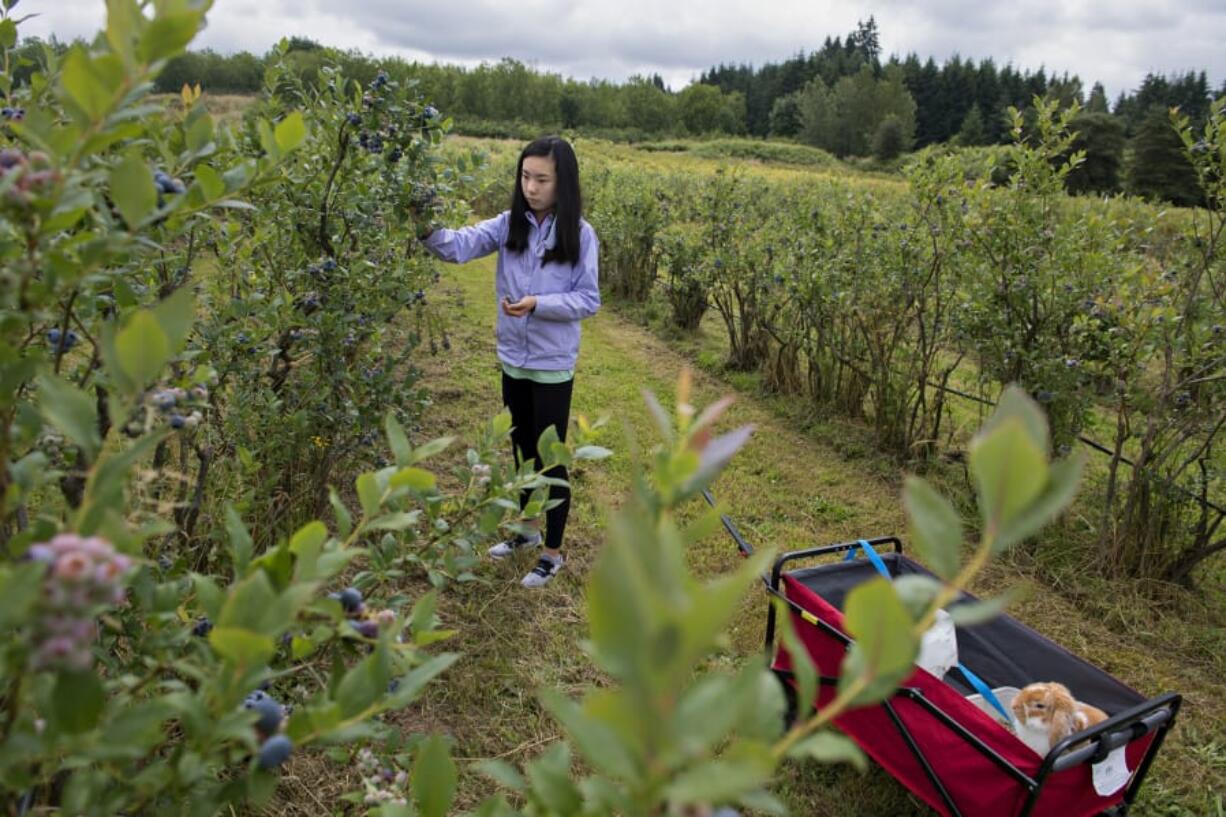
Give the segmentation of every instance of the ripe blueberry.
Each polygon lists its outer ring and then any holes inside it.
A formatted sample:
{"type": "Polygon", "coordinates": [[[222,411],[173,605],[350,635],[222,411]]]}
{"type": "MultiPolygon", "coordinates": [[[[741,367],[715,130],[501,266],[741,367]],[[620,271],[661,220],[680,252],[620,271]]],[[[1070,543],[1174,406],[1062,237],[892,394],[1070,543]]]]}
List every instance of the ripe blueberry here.
{"type": "Polygon", "coordinates": [[[363,602],[363,598],[361,592],[357,589],[353,587],[349,587],[339,593],[338,599],[344,611],[348,614],[354,614],[359,612],[363,602]]]}
{"type": "Polygon", "coordinates": [[[287,736],[279,734],[271,737],[263,743],[259,751],[258,762],[260,768],[266,770],[278,767],[288,758],[293,748],[293,743],[287,736]]]}
{"type": "Polygon", "coordinates": [[[213,627],[212,623],[207,616],[200,616],[197,620],[192,630],[192,635],[203,638],[207,636],[213,627]]]}
{"type": "Polygon", "coordinates": [[[244,708],[255,711],[258,716],[255,727],[263,736],[271,735],[276,732],[284,716],[283,707],[272,697],[265,695],[260,699],[256,700],[249,697],[244,703],[244,708]]]}

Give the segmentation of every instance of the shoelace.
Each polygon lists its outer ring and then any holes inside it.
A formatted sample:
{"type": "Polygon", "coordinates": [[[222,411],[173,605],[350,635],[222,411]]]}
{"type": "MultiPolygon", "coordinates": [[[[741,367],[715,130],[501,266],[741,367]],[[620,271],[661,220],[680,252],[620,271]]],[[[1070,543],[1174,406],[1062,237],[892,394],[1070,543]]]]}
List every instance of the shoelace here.
{"type": "Polygon", "coordinates": [[[549,577],[554,571],[556,566],[554,562],[544,558],[538,560],[537,565],[533,568],[532,572],[542,577],[549,577]]]}

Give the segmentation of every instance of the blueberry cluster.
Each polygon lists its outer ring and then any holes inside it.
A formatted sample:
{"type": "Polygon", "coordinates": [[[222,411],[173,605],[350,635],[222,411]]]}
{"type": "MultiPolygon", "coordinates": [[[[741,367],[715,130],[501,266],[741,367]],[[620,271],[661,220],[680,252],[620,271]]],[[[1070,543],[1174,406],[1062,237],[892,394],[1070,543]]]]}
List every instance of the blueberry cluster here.
{"type": "Polygon", "coordinates": [[[408,775],[405,771],[384,765],[379,760],[369,748],[364,748],[359,751],[356,765],[363,778],[365,791],[364,804],[374,806],[386,804],[403,806],[407,805],[404,788],[408,782],[408,775]]]}
{"type": "Polygon", "coordinates": [[[24,120],[26,110],[21,107],[14,107],[6,106],[0,109],[0,117],[6,120],[19,122],[24,120]]]}
{"type": "Polygon", "coordinates": [[[66,352],[77,344],[79,337],[75,331],[71,329],[64,333],[59,327],[52,327],[47,334],[47,338],[51,346],[53,351],[60,353],[66,352]]]}
{"type": "MultiPolygon", "coordinates": [[[[175,409],[187,406],[189,399],[189,391],[178,387],[157,390],[150,395],[150,403],[161,413],[167,415],[167,421],[171,428],[178,430],[183,429],[196,429],[204,419],[201,411],[193,409],[189,414],[184,414],[175,409]]],[[[208,389],[203,386],[194,386],[190,393],[190,399],[202,402],[208,399],[208,389]]]]}
{"type": "Polygon", "coordinates": [[[58,669],[87,670],[94,664],[90,646],[96,635],[95,617],[99,608],[119,605],[125,598],[124,579],[133,566],[130,558],[116,552],[110,543],[98,537],[81,537],[72,533],[62,533],[47,542],[32,545],[26,553],[26,558],[46,565],[40,607],[33,629],[33,666],[37,669],[58,669]]]}
{"type": "Polygon", "coordinates": [[[380,629],[392,626],[396,619],[395,612],[389,609],[384,609],[372,614],[368,612],[361,593],[357,588],[349,587],[342,591],[330,593],[328,597],[339,602],[354,631],[364,639],[377,639],[380,629]]]}
{"type": "Polygon", "coordinates": [[[476,463],[471,466],[471,470],[477,485],[482,486],[489,484],[491,480],[491,466],[483,463],[476,463]]]}
{"type": "Polygon", "coordinates": [[[186,190],[186,185],[181,179],[173,178],[165,172],[157,169],[154,173],[154,181],[159,193],[168,194],[183,194],[186,190]]]}

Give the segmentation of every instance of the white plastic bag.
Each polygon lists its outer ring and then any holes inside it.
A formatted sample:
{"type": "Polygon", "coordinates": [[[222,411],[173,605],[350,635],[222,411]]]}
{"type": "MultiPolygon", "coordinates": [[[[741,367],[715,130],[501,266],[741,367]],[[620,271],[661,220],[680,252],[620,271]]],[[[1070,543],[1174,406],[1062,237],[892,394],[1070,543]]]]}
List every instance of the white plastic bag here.
{"type": "Polygon", "coordinates": [[[944,609],[937,611],[934,623],[923,635],[919,655],[915,664],[940,679],[954,666],[958,664],[958,657],[956,631],[952,618],[944,609]]]}

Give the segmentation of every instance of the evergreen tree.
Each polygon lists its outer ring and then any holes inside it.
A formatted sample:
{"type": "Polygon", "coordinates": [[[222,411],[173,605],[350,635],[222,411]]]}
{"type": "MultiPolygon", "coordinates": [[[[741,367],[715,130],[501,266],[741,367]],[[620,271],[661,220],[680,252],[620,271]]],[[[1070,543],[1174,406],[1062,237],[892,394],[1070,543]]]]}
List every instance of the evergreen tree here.
{"type": "Polygon", "coordinates": [[[1087,113],[1094,114],[1104,114],[1109,113],[1107,100],[1105,93],[1105,89],[1101,82],[1095,82],[1092,88],[1090,96],[1085,109],[1087,113]]]}
{"type": "Polygon", "coordinates": [[[1066,186],[1070,193],[1086,193],[1113,194],[1121,191],[1121,173],[1125,143],[1124,126],[1119,119],[1104,112],[1083,112],[1073,119],[1071,125],[1077,134],[1071,146],[1072,151],[1085,150],[1085,160],[1066,177],[1066,186]]]}
{"type": "Polygon", "coordinates": [[[959,145],[970,146],[981,145],[987,143],[987,132],[982,114],[978,103],[975,103],[964,119],[956,138],[959,145]]]}
{"type": "Polygon", "coordinates": [[[1132,142],[1132,158],[1129,166],[1128,185],[1130,192],[1151,199],[1159,199],[1183,206],[1191,206],[1201,202],[1201,193],[1196,175],[1183,152],[1183,143],[1170,122],[1168,110],[1160,105],[1153,105],[1143,119],[1132,142]]]}
{"type": "Polygon", "coordinates": [[[885,161],[891,160],[902,154],[905,149],[905,139],[903,123],[897,115],[889,114],[881,121],[873,138],[873,155],[880,160],[885,161]]]}
{"type": "Polygon", "coordinates": [[[776,137],[794,137],[800,132],[802,125],[801,111],[798,93],[793,93],[776,99],[770,115],[769,135],[776,137]]]}

